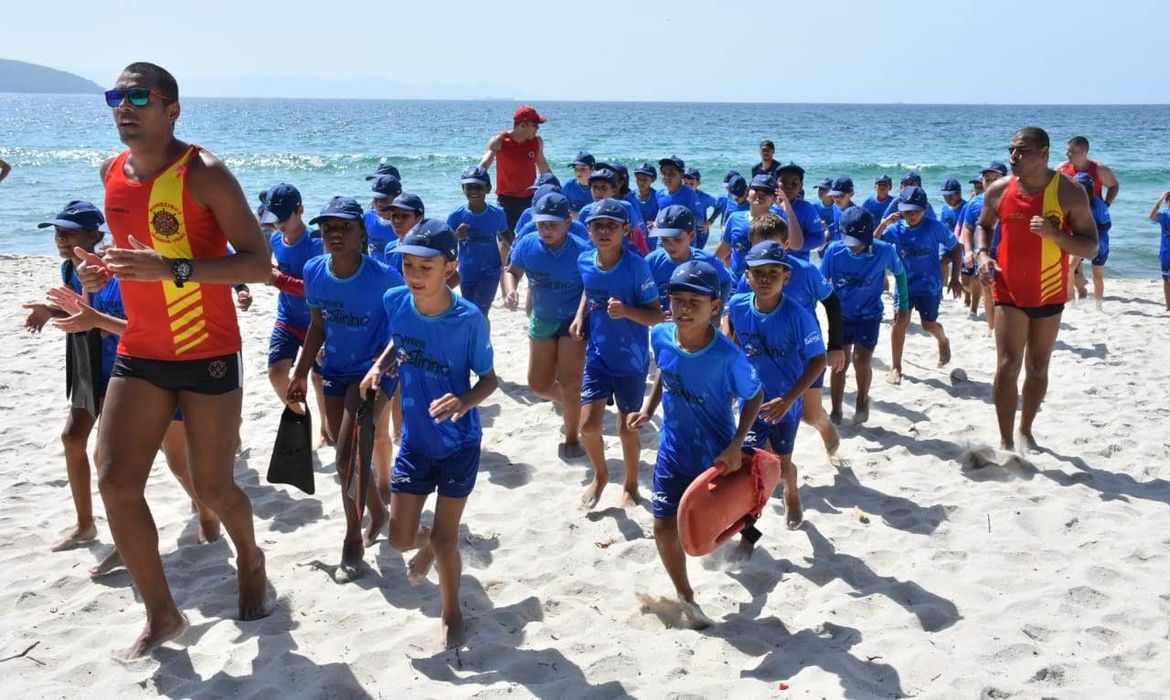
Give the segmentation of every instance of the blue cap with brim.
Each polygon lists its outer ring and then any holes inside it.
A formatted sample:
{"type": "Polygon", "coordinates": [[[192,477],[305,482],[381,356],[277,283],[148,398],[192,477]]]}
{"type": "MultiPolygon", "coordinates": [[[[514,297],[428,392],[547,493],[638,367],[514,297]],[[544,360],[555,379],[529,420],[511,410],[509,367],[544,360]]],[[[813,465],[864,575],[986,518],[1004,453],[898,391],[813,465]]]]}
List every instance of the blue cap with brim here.
{"type": "Polygon", "coordinates": [[[749,189],[760,189],[774,192],[777,187],[776,179],[770,175],[762,172],[761,174],[754,176],[750,182],[749,189]]]}
{"type": "Polygon", "coordinates": [[[435,219],[424,219],[408,232],[399,245],[394,249],[395,253],[429,258],[443,255],[449,260],[455,260],[457,256],[458,241],[455,234],[445,222],[435,219]]]}
{"type": "Polygon", "coordinates": [[[777,176],[786,172],[796,172],[802,179],[805,174],[805,170],[794,162],[790,161],[777,168],[774,171],[777,176]]]}
{"type": "Polygon", "coordinates": [[[1087,172],[1078,172],[1073,178],[1075,182],[1091,185],[1095,185],[1095,181],[1093,177],[1087,172]]]}
{"type": "Polygon", "coordinates": [[[740,174],[735,174],[726,182],[726,186],[728,193],[736,197],[741,197],[747,194],[748,188],[748,182],[740,174]]]}
{"type": "Polygon", "coordinates": [[[401,176],[399,170],[393,165],[389,163],[384,163],[379,165],[374,174],[365,176],[365,180],[372,180],[383,175],[391,175],[401,180],[401,176]]]}
{"type": "Polygon", "coordinates": [[[477,184],[487,188],[491,188],[491,182],[490,175],[486,169],[479,166],[472,166],[463,171],[461,177],[461,184],[477,184]]]}
{"type": "Polygon", "coordinates": [[[981,174],[989,172],[995,172],[1006,176],[1008,172],[1008,168],[1003,162],[997,161],[992,161],[989,165],[981,170],[981,174]]]}
{"type": "Polygon", "coordinates": [[[593,171],[589,176],[588,181],[590,184],[596,181],[604,181],[610,183],[613,187],[617,187],[617,179],[614,171],[606,168],[593,171]]]}
{"type": "Polygon", "coordinates": [[[309,221],[309,225],[314,225],[323,219],[330,218],[335,218],[347,220],[361,220],[364,216],[364,212],[360,204],[352,198],[343,196],[335,196],[321,210],[318,215],[309,221]]]}
{"type": "Polygon", "coordinates": [[[846,176],[839,176],[832,181],[829,193],[830,196],[842,196],[854,193],[854,187],[852,179],[846,176]]]}
{"type": "Polygon", "coordinates": [[[286,183],[280,183],[269,189],[264,207],[265,211],[261,218],[259,223],[274,224],[286,221],[302,204],[302,198],[298,189],[293,185],[286,183]]]}
{"type": "Polygon", "coordinates": [[[833,185],[833,178],[826,178],[819,183],[817,187],[818,190],[831,190],[833,185]]]}
{"type": "Polygon", "coordinates": [[[657,179],[657,169],[649,163],[643,163],[634,169],[634,175],[644,175],[653,179],[657,179]]]}
{"type": "Polygon", "coordinates": [[[898,198],[898,212],[919,211],[923,211],[927,209],[928,205],[928,198],[923,188],[912,185],[902,189],[898,198]]]}
{"type": "Polygon", "coordinates": [[[945,195],[948,194],[954,194],[956,195],[961,194],[962,190],[961,185],[956,178],[948,178],[943,184],[940,189],[940,192],[945,195]]]}
{"type": "Polygon", "coordinates": [[[537,222],[562,222],[570,218],[570,202],[560,192],[547,192],[543,197],[537,199],[533,209],[532,221],[537,222]]]}
{"type": "Polygon", "coordinates": [[[687,207],[680,205],[670,205],[659,211],[656,217],[654,228],[650,235],[661,238],[673,238],[695,230],[695,220],[694,213],[687,207]]]}
{"type": "Polygon", "coordinates": [[[392,175],[382,175],[375,179],[371,189],[373,199],[393,199],[402,193],[402,185],[398,178],[392,175]]]}
{"type": "Polygon", "coordinates": [[[609,198],[605,198],[593,204],[589,214],[586,220],[586,224],[596,220],[610,220],[625,224],[629,224],[629,213],[624,205],[616,199],[609,198]]]}
{"type": "Polygon", "coordinates": [[[892,185],[892,178],[888,174],[884,174],[874,179],[874,184],[887,184],[892,185]]]}
{"type": "Polygon", "coordinates": [[[570,167],[583,166],[592,167],[595,165],[596,161],[595,157],[591,154],[582,150],[577,155],[575,159],[570,163],[570,167]]]}
{"type": "Polygon", "coordinates": [[[108,232],[102,212],[90,202],[82,200],[73,200],[51,221],[38,223],[38,228],[58,227],[64,229],[108,232]]]}
{"type": "Polygon", "coordinates": [[[784,246],[777,241],[767,240],[756,244],[749,250],[745,257],[747,267],[757,267],[766,265],[777,264],[792,269],[793,265],[790,257],[784,246]]]}
{"type": "Polygon", "coordinates": [[[716,298],[719,296],[720,288],[718,273],[712,265],[706,262],[692,259],[678,266],[671,275],[668,285],[668,292],[692,292],[716,298]]]}
{"type": "Polygon", "coordinates": [[[538,175],[533,185],[529,186],[528,190],[535,190],[545,185],[554,185],[558,188],[560,188],[561,184],[558,178],[552,172],[546,172],[538,175]]]}
{"type": "Polygon", "coordinates": [[[850,247],[867,247],[873,244],[873,236],[875,227],[872,214],[866,208],[853,206],[846,209],[841,216],[839,223],[843,244],[850,247]]]}
{"type": "Polygon", "coordinates": [[[391,205],[392,208],[400,209],[413,212],[421,215],[425,214],[425,208],[420,196],[411,193],[403,192],[394,199],[391,205]]]}
{"type": "Polygon", "coordinates": [[[676,168],[681,172],[685,172],[685,161],[676,155],[672,155],[668,157],[660,159],[658,162],[660,168],[666,165],[670,165],[676,168]]]}

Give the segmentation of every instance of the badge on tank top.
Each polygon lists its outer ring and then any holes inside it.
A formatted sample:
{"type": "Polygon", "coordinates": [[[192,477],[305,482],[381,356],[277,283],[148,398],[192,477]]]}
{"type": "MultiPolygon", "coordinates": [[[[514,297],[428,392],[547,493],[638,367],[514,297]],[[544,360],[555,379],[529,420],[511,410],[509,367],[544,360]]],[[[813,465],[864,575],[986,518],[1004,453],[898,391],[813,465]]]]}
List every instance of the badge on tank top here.
{"type": "Polygon", "coordinates": [[[150,221],[153,237],[157,240],[169,243],[180,237],[182,230],[180,219],[180,209],[166,202],[156,202],[150,209],[150,221]]]}

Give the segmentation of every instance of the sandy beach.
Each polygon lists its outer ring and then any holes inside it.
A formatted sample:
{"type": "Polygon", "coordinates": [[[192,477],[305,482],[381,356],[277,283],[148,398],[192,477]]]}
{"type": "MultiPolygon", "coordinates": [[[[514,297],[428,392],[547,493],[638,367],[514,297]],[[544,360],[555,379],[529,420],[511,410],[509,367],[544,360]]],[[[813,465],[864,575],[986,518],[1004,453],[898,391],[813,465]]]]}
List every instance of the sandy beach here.
{"type": "MultiPolygon", "coordinates": [[[[185,636],[144,660],[126,664],[111,660],[139,631],[144,615],[125,570],[94,582],[86,572],[112,543],[94,481],[99,538],[90,548],[52,554],[48,547],[73,521],[60,436],[68,408],[64,392],[64,342],[58,330],[25,334],[20,303],[37,300],[58,281],[57,261],[44,257],[0,256],[0,275],[7,287],[0,323],[13,355],[0,379],[0,668],[8,697],[387,697],[850,697],[1165,697],[1170,677],[1170,352],[1156,344],[1168,334],[1159,281],[1109,279],[1103,312],[1087,301],[1066,310],[1052,362],[1050,390],[1035,431],[1044,451],[1023,459],[997,454],[991,384],[996,351],[982,321],[969,320],[959,302],[945,300],[941,318],[955,350],[950,367],[937,369],[933,340],[914,329],[907,340],[905,382],[887,385],[889,322],[881,330],[869,424],[842,428],[844,467],[830,466],[815,431],[803,425],[795,448],[807,521],[799,532],[784,529],[780,499],[773,499],[760,526],[765,536],[750,563],[730,570],[720,552],[689,564],[697,598],[718,625],[703,632],[681,629],[654,543],[649,505],[623,511],[616,483],[588,515],[576,505],[588,477],[585,460],[566,463],[556,457],[561,418],[525,387],[527,345],[523,314],[493,308],[493,336],[501,388],[481,409],[485,427],[481,473],[463,519],[465,647],[457,652],[439,651],[437,575],[418,588],[408,584],[403,557],[383,541],[367,552],[365,577],[345,587],[331,582],[344,525],[331,448],[319,449],[315,497],[264,480],[281,409],[264,376],[276,290],[254,286],[255,305],[241,316],[246,370],[243,442],[235,473],[254,503],[257,533],[278,600],[274,615],[258,622],[237,622],[234,560],[227,540],[200,546],[187,499],[159,456],[147,488],[170,586],[192,626],[185,636]]],[[[657,441],[654,429],[643,431],[642,483],[647,494],[657,441]]],[[[619,454],[612,413],[607,421],[607,452],[619,483],[619,454]]],[[[852,416],[852,378],[845,419],[852,416]]]]}

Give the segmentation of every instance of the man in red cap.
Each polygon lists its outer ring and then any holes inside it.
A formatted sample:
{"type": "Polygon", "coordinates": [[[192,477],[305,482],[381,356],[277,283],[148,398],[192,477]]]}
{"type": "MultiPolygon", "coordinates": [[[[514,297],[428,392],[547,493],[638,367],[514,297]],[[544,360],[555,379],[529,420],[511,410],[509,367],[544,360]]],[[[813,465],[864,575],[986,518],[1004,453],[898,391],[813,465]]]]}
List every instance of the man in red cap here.
{"type": "Polygon", "coordinates": [[[550,168],[543,153],[543,140],[538,136],[539,126],[547,121],[533,106],[523,105],[515,111],[513,128],[492,137],[479,166],[486,168],[496,161],[496,190],[498,203],[506,213],[509,233],[513,233],[520,214],[532,205],[532,194],[530,187],[534,182],[538,173],[550,172],[550,168]]]}

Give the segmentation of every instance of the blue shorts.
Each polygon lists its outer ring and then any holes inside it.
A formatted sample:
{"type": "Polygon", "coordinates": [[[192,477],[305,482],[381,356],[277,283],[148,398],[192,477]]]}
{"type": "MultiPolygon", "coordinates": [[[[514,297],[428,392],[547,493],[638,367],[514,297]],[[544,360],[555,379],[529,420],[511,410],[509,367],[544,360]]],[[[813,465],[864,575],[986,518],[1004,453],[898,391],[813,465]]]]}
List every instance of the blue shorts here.
{"type": "MultiPolygon", "coordinates": [[[[911,311],[918,311],[921,321],[927,321],[931,322],[936,321],[939,315],[939,309],[941,301],[941,295],[920,295],[910,294],[910,307],[911,311]]],[[[898,306],[898,298],[895,293],[895,306],[898,306]]]]}
{"type": "Polygon", "coordinates": [[[653,517],[657,519],[671,518],[676,515],[682,497],[689,486],[707,467],[703,467],[692,475],[688,475],[687,471],[665,459],[660,452],[653,473],[651,498],[653,517]]]}
{"type": "Polygon", "coordinates": [[[778,423],[769,423],[760,418],[756,420],[744,441],[744,446],[761,449],[767,449],[767,442],[771,444],[771,451],[778,455],[792,455],[794,448],[795,438],[801,421],[803,410],[803,399],[798,399],[778,423]]]}
{"type": "Polygon", "coordinates": [[[645,392],[646,375],[638,375],[619,377],[610,376],[603,368],[591,367],[587,364],[584,369],[581,392],[581,406],[600,400],[608,401],[612,399],[621,413],[628,414],[640,411],[645,392]]]}
{"type": "Polygon", "coordinates": [[[860,345],[871,351],[876,349],[880,332],[881,318],[852,320],[843,318],[843,345],[847,346],[855,344],[860,345]]]}
{"type": "MultiPolygon", "coordinates": [[[[322,375],[323,383],[323,392],[325,396],[338,397],[343,397],[347,394],[350,384],[359,383],[365,377],[365,373],[356,375],[350,375],[334,376],[322,375]]],[[[379,384],[379,389],[389,397],[393,396],[396,390],[398,381],[397,377],[383,376],[379,384]]]]}
{"type": "Polygon", "coordinates": [[[463,280],[460,284],[460,294],[478,307],[486,318],[500,285],[500,276],[497,270],[495,277],[487,276],[472,280],[463,280]]]}
{"type": "Polygon", "coordinates": [[[1170,280],[1170,236],[1163,236],[1160,252],[1160,262],[1162,277],[1165,280],[1170,280]]]}
{"type": "Polygon", "coordinates": [[[824,382],[827,370],[821,373],[808,388],[813,389],[822,389],[824,386],[824,382]]]}
{"type": "Polygon", "coordinates": [[[479,468],[481,446],[478,441],[441,458],[431,457],[414,450],[406,442],[401,445],[394,464],[391,480],[391,491],[422,496],[426,496],[437,490],[439,496],[461,499],[469,496],[476,482],[479,468]]]}
{"type": "Polygon", "coordinates": [[[1097,256],[1090,261],[1093,266],[1104,266],[1108,260],[1110,249],[1108,234],[1099,235],[1099,248],[1097,256]]]}
{"type": "Polygon", "coordinates": [[[285,327],[279,325],[274,327],[270,338],[268,354],[268,366],[270,367],[284,360],[290,360],[294,361],[303,345],[302,339],[285,327]]]}

